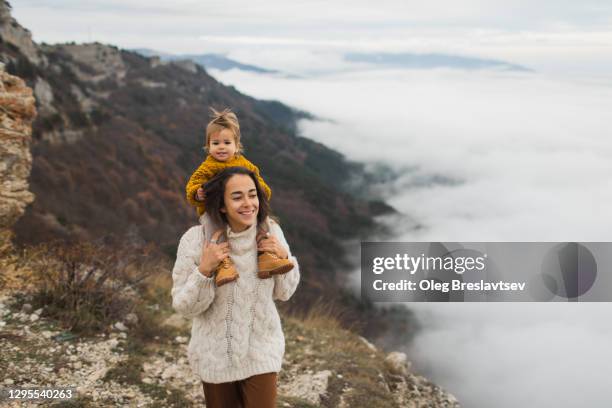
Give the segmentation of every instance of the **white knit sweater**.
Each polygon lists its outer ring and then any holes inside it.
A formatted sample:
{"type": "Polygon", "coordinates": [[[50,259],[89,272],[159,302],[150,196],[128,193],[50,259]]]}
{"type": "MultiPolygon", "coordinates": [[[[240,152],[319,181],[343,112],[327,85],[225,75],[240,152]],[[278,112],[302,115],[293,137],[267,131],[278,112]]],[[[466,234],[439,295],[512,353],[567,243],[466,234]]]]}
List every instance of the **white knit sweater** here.
{"type": "Polygon", "coordinates": [[[188,318],[193,318],[191,336],[188,348],[188,359],[193,370],[204,382],[219,383],[241,380],[257,374],[280,371],[285,349],[285,341],[274,299],[287,301],[295,291],[300,277],[297,260],[292,256],[281,229],[276,223],[271,223],[270,232],[275,235],[288,252],[295,266],[289,273],[268,279],[257,278],[256,225],[236,234],[227,229],[230,245],[230,256],[239,274],[238,280],[219,287],[214,286],[214,278],[208,278],[201,274],[198,269],[203,240],[203,227],[193,226],[181,238],[173,271],[172,305],[176,311],[188,318]]]}

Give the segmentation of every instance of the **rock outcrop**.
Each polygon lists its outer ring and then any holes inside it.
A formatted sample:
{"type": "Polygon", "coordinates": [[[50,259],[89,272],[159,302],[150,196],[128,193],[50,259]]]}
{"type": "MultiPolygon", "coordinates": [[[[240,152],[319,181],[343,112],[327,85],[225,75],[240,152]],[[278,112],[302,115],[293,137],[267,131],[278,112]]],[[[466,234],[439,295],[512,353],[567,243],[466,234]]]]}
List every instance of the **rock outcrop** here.
{"type": "Polygon", "coordinates": [[[0,36],[2,40],[13,45],[32,62],[36,64],[40,63],[43,59],[36,45],[32,40],[32,36],[29,30],[26,29],[19,25],[11,15],[11,7],[9,3],[4,0],[0,0],[0,36]]]}
{"type": "Polygon", "coordinates": [[[35,101],[32,90],[25,85],[24,81],[17,77],[10,75],[0,68],[0,210],[0,246],[6,245],[9,235],[9,229],[25,211],[25,207],[34,200],[34,196],[28,189],[28,179],[32,164],[32,157],[29,149],[31,140],[31,125],[36,115],[35,101]]]}
{"type": "Polygon", "coordinates": [[[50,50],[69,56],[72,61],[69,66],[81,81],[86,82],[97,83],[104,80],[110,80],[117,81],[118,84],[122,84],[121,80],[126,76],[127,67],[121,56],[121,52],[117,47],[96,43],[89,43],[87,44],[59,44],[54,46],[46,47],[50,50]]]}
{"type": "MultiPolygon", "coordinates": [[[[33,201],[34,195],[30,192],[28,179],[32,166],[32,156],[30,152],[30,146],[32,138],[32,124],[37,112],[33,92],[21,78],[8,74],[5,70],[5,63],[14,62],[10,57],[0,59],[0,253],[4,253],[8,246],[11,234],[10,229],[23,214],[27,205],[33,201]]],[[[8,44],[16,49],[34,63],[38,63],[42,61],[38,48],[32,40],[31,32],[19,25],[11,15],[9,3],[4,0],[0,0],[0,39],[2,43],[8,44]]]]}
{"type": "Polygon", "coordinates": [[[460,403],[452,394],[413,371],[407,355],[397,351],[386,353],[360,336],[339,327],[331,321],[324,318],[300,320],[286,316],[283,320],[283,328],[286,340],[286,350],[279,382],[279,393],[281,401],[289,404],[280,406],[319,406],[343,408],[358,407],[372,407],[417,408],[421,407],[444,408],[460,408],[460,403]]]}

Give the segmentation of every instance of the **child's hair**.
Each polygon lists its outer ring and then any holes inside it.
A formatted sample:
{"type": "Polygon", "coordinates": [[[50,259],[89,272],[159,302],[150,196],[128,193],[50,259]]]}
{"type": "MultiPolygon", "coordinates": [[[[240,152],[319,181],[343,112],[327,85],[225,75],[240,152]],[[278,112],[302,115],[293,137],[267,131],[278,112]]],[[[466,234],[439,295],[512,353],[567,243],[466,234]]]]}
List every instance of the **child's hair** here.
{"type": "Polygon", "coordinates": [[[240,140],[241,136],[239,123],[236,115],[228,108],[226,108],[220,112],[211,107],[210,109],[211,113],[211,119],[207,126],[206,133],[205,149],[208,153],[208,147],[210,142],[210,138],[212,135],[225,129],[230,129],[234,135],[234,140],[236,144],[236,156],[239,156],[243,151],[243,146],[240,140]]]}

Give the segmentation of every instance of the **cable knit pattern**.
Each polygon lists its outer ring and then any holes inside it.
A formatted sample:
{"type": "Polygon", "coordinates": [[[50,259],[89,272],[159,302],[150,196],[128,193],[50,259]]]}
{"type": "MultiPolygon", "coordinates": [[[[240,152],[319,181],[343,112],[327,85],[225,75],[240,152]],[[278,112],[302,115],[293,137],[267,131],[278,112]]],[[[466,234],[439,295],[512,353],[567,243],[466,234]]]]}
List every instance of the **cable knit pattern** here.
{"type": "Polygon", "coordinates": [[[188,348],[188,359],[193,370],[204,382],[217,383],[241,380],[257,374],[280,371],[285,348],[285,341],[274,300],[288,300],[297,288],[300,276],[297,260],[292,255],[279,225],[271,222],[270,231],[287,250],[295,266],[289,273],[268,279],[257,278],[256,226],[252,226],[243,232],[235,233],[228,229],[227,237],[230,243],[230,256],[240,275],[237,281],[216,288],[213,278],[208,278],[199,273],[198,267],[203,241],[203,227],[195,226],[188,230],[180,240],[176,261],[173,271],[172,305],[176,311],[189,318],[193,318],[191,338],[188,348]]]}

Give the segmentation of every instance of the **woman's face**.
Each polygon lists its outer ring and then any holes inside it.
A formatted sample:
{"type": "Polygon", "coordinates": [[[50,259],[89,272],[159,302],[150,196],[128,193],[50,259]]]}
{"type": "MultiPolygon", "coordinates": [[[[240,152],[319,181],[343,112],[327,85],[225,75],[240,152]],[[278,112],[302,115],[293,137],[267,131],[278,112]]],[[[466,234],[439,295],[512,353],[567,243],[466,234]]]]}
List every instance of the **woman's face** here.
{"type": "Polygon", "coordinates": [[[242,174],[236,174],[228,179],[225,186],[224,197],[224,205],[221,209],[221,212],[225,213],[231,229],[235,232],[243,231],[257,222],[257,217],[259,206],[259,202],[255,185],[250,176],[242,174]]]}

